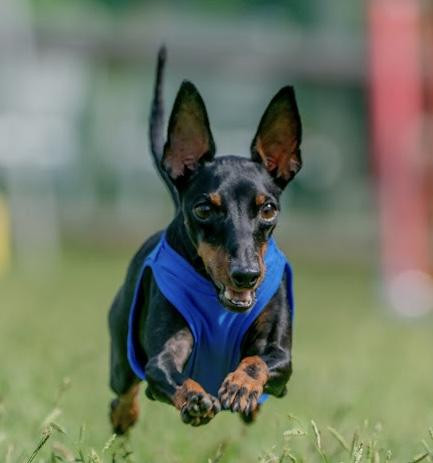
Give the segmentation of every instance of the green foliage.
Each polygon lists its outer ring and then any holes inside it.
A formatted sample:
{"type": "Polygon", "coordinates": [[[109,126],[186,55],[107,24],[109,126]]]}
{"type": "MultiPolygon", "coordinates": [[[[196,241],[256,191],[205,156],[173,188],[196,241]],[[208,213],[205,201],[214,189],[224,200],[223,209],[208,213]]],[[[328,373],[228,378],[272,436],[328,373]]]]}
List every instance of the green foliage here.
{"type": "MultiPolygon", "coordinates": [[[[326,23],[359,23],[363,15],[362,4],[357,2],[348,2],[342,3],[337,0],[301,0],[297,1],[275,0],[163,0],[75,0],[75,5],[83,10],[101,7],[114,13],[133,11],[139,9],[151,9],[160,6],[175,11],[179,10],[205,14],[211,16],[216,14],[227,17],[242,17],[246,15],[253,17],[276,17],[308,27],[326,23]]],[[[70,2],[66,0],[30,0],[35,9],[54,10],[60,6],[69,7],[70,2]]]]}
{"type": "Polygon", "coordinates": [[[144,3],[142,1],[138,0],[96,0],[99,2],[106,5],[106,6],[117,9],[122,8],[127,8],[134,4],[140,3],[144,3]]]}

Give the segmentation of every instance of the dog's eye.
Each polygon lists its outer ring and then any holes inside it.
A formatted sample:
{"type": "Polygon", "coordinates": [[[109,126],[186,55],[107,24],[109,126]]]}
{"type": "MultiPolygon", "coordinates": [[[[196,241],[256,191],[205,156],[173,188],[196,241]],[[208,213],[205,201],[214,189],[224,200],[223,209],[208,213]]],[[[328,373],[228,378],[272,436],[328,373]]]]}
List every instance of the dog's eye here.
{"type": "Polygon", "coordinates": [[[212,208],[210,205],[206,204],[201,204],[199,205],[194,207],[193,212],[196,217],[200,220],[206,220],[211,216],[212,212],[212,208]]]}
{"type": "Polygon", "coordinates": [[[261,218],[266,221],[270,221],[272,220],[276,217],[277,213],[277,209],[275,205],[271,203],[267,203],[261,208],[259,213],[261,218]]]}

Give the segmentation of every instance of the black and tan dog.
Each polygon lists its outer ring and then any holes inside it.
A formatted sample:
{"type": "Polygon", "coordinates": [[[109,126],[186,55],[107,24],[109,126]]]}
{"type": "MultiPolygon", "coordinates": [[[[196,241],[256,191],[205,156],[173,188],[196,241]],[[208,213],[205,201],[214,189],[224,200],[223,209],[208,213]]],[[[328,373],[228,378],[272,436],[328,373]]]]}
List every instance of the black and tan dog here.
{"type": "MultiPolygon", "coordinates": [[[[184,422],[196,425],[207,423],[222,408],[238,412],[246,422],[252,421],[259,407],[259,400],[262,392],[281,398],[286,392],[286,384],[291,374],[292,310],[285,273],[279,277],[275,291],[241,337],[238,364],[227,373],[213,394],[188,375],[185,368],[194,349],[200,349],[190,325],[176,305],[163,293],[150,267],[142,271],[144,263],[163,237],[179,259],[186,261],[190,268],[210,284],[222,311],[245,317],[253,310],[260,287],[266,276],[266,254],[279,213],[279,198],[282,191],[300,168],[301,123],[292,87],[284,87],[272,99],[261,120],[251,146],[251,159],[233,156],[214,157],[215,147],[203,101],[194,85],[188,81],[183,82],[178,92],[169,121],[167,139],[164,146],[161,90],[165,51],[159,53],[156,81],[150,125],[151,148],[159,171],[166,182],[176,205],[175,217],[164,232],[159,232],[148,239],[134,257],[129,267],[126,278],[111,307],[109,319],[111,338],[111,388],[118,396],[111,404],[111,422],[116,433],[123,433],[137,420],[139,383],[142,379],[132,367],[128,342],[132,329],[135,340],[138,361],[142,367],[147,383],[147,397],[173,404],[179,411],[184,422]],[[131,327],[130,313],[132,302],[140,308],[131,327]]],[[[213,346],[218,350],[224,346],[213,346]]]]}

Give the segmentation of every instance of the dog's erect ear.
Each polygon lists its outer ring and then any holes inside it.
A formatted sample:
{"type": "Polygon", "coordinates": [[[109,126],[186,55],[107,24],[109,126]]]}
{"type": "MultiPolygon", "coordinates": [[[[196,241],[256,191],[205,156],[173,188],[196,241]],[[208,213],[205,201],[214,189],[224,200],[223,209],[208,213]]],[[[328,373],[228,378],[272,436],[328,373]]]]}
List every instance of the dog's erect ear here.
{"type": "Polygon", "coordinates": [[[169,122],[168,129],[167,141],[164,148],[164,153],[162,159],[162,165],[172,180],[176,183],[180,183],[187,178],[190,173],[195,170],[200,163],[211,160],[215,153],[215,147],[204,102],[196,88],[191,82],[184,81],[181,86],[176,97],[169,122]]]}
{"type": "Polygon", "coordinates": [[[261,119],[258,129],[251,146],[251,150],[252,160],[263,163],[270,174],[278,185],[282,188],[293,178],[300,169],[302,165],[300,148],[302,133],[301,121],[295,98],[293,87],[287,86],[279,91],[271,101],[261,119]]]}

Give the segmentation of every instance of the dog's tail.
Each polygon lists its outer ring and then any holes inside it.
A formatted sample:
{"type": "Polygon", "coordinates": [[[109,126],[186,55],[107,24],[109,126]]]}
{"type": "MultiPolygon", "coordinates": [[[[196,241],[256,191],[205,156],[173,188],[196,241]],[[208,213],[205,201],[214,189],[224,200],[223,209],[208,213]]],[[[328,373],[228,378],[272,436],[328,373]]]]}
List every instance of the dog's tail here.
{"type": "Polygon", "coordinates": [[[162,169],[161,162],[164,146],[164,113],[162,91],[164,69],[166,58],[166,50],[165,46],[162,46],[159,51],[158,56],[154,89],[153,98],[151,109],[149,128],[150,147],[152,156],[156,169],[166,184],[175,205],[176,211],[179,207],[179,199],[177,191],[174,185],[170,180],[166,172],[162,169]]]}

